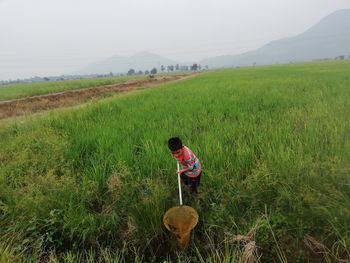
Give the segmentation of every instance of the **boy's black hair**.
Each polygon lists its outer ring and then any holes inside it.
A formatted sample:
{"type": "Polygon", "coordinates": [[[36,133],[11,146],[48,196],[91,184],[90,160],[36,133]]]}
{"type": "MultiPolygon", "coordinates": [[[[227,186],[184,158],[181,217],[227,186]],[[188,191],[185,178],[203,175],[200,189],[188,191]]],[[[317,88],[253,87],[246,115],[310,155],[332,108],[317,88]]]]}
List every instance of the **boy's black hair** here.
{"type": "Polygon", "coordinates": [[[181,139],[177,137],[173,137],[168,140],[168,146],[171,151],[175,151],[181,149],[183,146],[181,139]]]}

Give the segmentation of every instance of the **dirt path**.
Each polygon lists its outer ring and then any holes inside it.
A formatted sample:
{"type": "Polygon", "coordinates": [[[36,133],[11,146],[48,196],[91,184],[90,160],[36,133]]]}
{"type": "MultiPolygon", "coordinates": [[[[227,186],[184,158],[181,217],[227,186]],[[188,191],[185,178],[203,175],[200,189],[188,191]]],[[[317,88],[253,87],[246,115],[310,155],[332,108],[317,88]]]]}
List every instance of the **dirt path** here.
{"type": "Polygon", "coordinates": [[[184,74],[182,75],[161,76],[152,79],[138,80],[133,80],[118,84],[109,85],[91,88],[75,90],[70,90],[57,93],[52,93],[44,95],[33,96],[31,97],[0,102],[0,119],[23,115],[27,113],[33,113],[45,110],[75,105],[100,96],[105,93],[116,92],[125,92],[134,90],[148,88],[163,83],[190,78],[197,74],[184,74]]]}

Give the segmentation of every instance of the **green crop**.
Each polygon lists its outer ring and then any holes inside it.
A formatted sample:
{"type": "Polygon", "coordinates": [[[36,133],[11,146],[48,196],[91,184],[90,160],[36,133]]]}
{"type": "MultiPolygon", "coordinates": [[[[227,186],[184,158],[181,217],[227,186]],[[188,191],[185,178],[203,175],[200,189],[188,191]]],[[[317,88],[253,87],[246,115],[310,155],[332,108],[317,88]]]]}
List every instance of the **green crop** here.
{"type": "Polygon", "coordinates": [[[23,98],[32,96],[37,95],[60,92],[68,90],[81,89],[89,88],[120,83],[135,77],[111,77],[109,78],[78,80],[61,81],[38,83],[18,84],[0,85],[0,101],[15,99],[23,98]]]}
{"type": "Polygon", "coordinates": [[[205,73],[191,79],[92,102],[83,108],[56,111],[36,119],[21,119],[1,128],[0,135],[0,257],[33,260],[44,257],[67,262],[129,262],[133,261],[230,262],[251,256],[264,262],[284,262],[333,261],[350,258],[350,74],[350,62],[325,63],[230,69],[205,73]],[[184,203],[192,206],[199,212],[200,220],[192,235],[189,248],[185,252],[176,251],[175,240],[162,225],[162,217],[167,209],[178,204],[176,164],[167,148],[167,140],[174,135],[180,136],[186,146],[192,149],[202,162],[204,170],[197,200],[191,198],[188,189],[184,189],[184,203]],[[248,243],[246,236],[254,236],[255,243],[248,243]]]}

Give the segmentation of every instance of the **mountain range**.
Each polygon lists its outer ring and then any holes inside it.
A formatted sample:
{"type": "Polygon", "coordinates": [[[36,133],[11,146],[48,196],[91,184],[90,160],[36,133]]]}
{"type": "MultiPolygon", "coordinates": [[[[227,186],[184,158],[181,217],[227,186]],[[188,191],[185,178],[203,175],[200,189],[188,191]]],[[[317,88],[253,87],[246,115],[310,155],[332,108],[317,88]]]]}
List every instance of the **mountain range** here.
{"type": "Polygon", "coordinates": [[[173,65],[177,64],[177,62],[149,52],[140,52],[130,56],[114,56],[102,61],[96,62],[89,65],[78,73],[81,74],[103,74],[111,72],[115,73],[120,73],[127,72],[131,68],[137,70],[150,70],[154,67],[159,69],[161,65],[173,65]]]}
{"type": "Polygon", "coordinates": [[[314,26],[302,33],[294,37],[286,38],[271,42],[256,50],[237,55],[229,55],[205,59],[199,63],[208,65],[212,68],[219,67],[246,66],[254,64],[259,65],[309,61],[319,59],[333,59],[339,56],[344,56],[349,58],[350,54],[350,9],[345,10],[340,10],[333,13],[324,18],[314,26]]]}
{"type": "MultiPolygon", "coordinates": [[[[350,58],[350,9],[336,11],[324,18],[315,25],[299,35],[270,42],[258,49],[238,55],[227,55],[209,58],[198,61],[202,65],[207,65],[212,68],[259,65],[263,65],[281,63],[302,62],[320,59],[333,59],[340,56],[350,58]]],[[[114,56],[104,60],[90,64],[79,72],[79,74],[100,74],[112,72],[121,73],[126,72],[131,68],[138,70],[149,70],[155,67],[159,69],[161,65],[168,66],[166,65],[185,64],[148,52],[141,52],[131,56],[114,56]]]]}

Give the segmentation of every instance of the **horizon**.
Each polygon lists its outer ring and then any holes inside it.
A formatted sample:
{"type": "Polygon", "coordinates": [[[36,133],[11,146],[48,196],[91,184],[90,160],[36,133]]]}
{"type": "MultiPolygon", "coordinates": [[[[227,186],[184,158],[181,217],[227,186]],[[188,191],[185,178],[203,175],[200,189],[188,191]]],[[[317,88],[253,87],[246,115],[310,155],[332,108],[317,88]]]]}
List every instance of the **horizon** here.
{"type": "Polygon", "coordinates": [[[307,3],[291,1],[282,4],[275,0],[260,3],[256,0],[252,0],[247,3],[234,3],[224,0],[214,3],[195,0],[188,3],[183,0],[177,3],[164,3],[159,0],[151,0],[155,4],[146,14],[142,12],[145,3],[135,0],[125,3],[117,3],[107,0],[98,2],[93,0],[84,2],[84,12],[77,12],[82,10],[81,5],[72,4],[68,10],[68,0],[48,4],[43,0],[36,0],[30,4],[20,0],[0,0],[0,29],[6,37],[0,44],[0,80],[23,79],[38,76],[48,76],[71,75],[92,63],[117,56],[127,57],[138,53],[149,52],[175,61],[179,63],[194,62],[209,58],[226,55],[235,55],[254,50],[270,42],[295,36],[304,32],[335,11],[350,8],[350,2],[345,0],[325,1],[315,11],[314,0],[307,3]],[[106,8],[100,14],[93,8],[97,6],[106,8]],[[251,9],[259,6],[263,8],[263,12],[251,9]],[[180,14],[184,19],[173,21],[180,14]],[[60,14],[66,12],[63,22],[60,14]],[[135,20],[129,18],[130,14],[136,16],[135,20]],[[17,16],[22,17],[17,21],[13,20],[17,16]],[[121,22],[128,22],[123,27],[121,22]],[[221,14],[216,17],[215,11],[221,14]],[[75,21],[78,13],[79,21],[75,21]],[[295,19],[297,13],[300,19],[295,19]],[[199,4],[202,9],[198,11],[199,4]]]}

